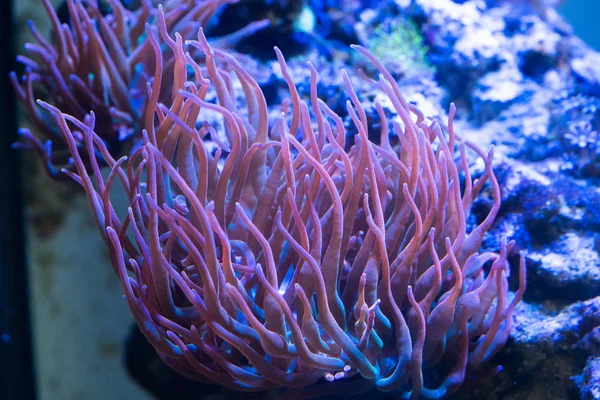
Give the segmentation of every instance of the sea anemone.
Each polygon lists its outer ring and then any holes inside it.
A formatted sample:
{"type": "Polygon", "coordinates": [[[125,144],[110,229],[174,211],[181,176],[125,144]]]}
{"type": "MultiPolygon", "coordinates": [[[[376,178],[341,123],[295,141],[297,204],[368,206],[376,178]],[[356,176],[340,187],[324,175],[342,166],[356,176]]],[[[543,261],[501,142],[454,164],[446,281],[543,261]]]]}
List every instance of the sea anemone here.
{"type": "MultiPolygon", "coordinates": [[[[132,11],[124,7],[120,0],[106,0],[111,12],[102,14],[98,0],[67,0],[69,23],[62,25],[49,0],[40,0],[51,22],[54,45],[45,39],[30,20],[29,27],[36,42],[25,44],[26,55],[17,56],[17,61],[24,66],[24,73],[19,81],[16,72],[10,75],[18,99],[26,108],[30,121],[48,140],[43,142],[26,129],[20,131],[23,141],[17,146],[35,150],[41,157],[49,174],[57,179],[66,178],[54,165],[69,165],[69,155],[52,120],[34,102],[41,97],[65,112],[82,120],[91,110],[96,114],[96,133],[108,144],[112,152],[122,152],[119,145],[139,133],[145,126],[144,115],[147,104],[146,83],[151,80],[156,69],[154,53],[147,31],[159,27],[172,35],[177,32],[184,38],[193,37],[200,26],[204,26],[220,7],[238,0],[170,0],[165,3],[164,12],[160,13],[151,0],[144,0],[139,7],[132,11]]],[[[172,53],[165,51],[160,69],[164,76],[159,99],[166,104],[170,103],[172,82],[168,82],[175,60],[172,53]]],[[[219,41],[221,45],[237,40],[265,26],[265,21],[258,21],[219,41]]]]}
{"type": "MultiPolygon", "coordinates": [[[[289,388],[289,395],[304,397],[341,390],[348,384],[394,392],[403,398],[441,398],[451,393],[504,345],[511,327],[513,310],[524,294],[526,265],[521,258],[518,292],[511,297],[508,291],[509,264],[506,257],[514,244],[503,241],[499,253],[478,253],[484,235],[492,225],[500,207],[500,188],[492,168],[493,151],[485,152],[454,133],[455,107],[451,106],[447,125],[428,121],[416,107],[407,103],[389,72],[368,50],[356,45],[354,49],[373,63],[380,73],[378,81],[362,76],[387,98],[391,111],[376,103],[382,130],[376,134],[369,125],[366,111],[345,71],[341,71],[348,97],[347,111],[355,136],[352,144],[348,143],[346,122],[318,98],[318,73],[310,63],[310,103],[300,97],[282,54],[275,49],[292,101],[285,101],[277,118],[270,121],[268,107],[258,84],[231,54],[211,46],[200,29],[197,40],[184,41],[177,33],[174,40],[162,29],[161,36],[174,55],[172,86],[173,99],[168,106],[159,102],[165,77],[158,70],[149,88],[142,144],[128,157],[114,159],[98,131],[95,112],[81,120],[44,102],[38,102],[51,113],[73,159],[75,171],[63,171],[84,188],[130,308],[142,332],[167,364],[189,378],[242,390],[289,388]],[[480,195],[491,196],[489,213],[468,231],[467,219],[474,200],[480,195]],[[127,210],[115,209],[110,197],[117,180],[123,186],[130,203],[127,210]],[[469,172],[469,154],[479,158],[483,170],[476,179],[469,172]],[[198,65],[190,55],[191,50],[204,53],[205,66],[198,65]],[[110,173],[101,175],[99,156],[110,166],[110,173]],[[379,136],[378,144],[368,138],[379,136]]],[[[152,29],[147,32],[159,68],[161,55],[157,37],[152,29]]]]}

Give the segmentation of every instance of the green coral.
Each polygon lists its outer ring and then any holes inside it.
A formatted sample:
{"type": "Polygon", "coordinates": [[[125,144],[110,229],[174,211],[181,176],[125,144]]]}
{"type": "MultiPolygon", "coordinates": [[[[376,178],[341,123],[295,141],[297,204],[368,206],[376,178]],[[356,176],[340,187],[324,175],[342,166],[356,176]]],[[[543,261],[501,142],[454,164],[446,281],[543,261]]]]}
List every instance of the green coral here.
{"type": "Polygon", "coordinates": [[[424,72],[433,72],[433,68],[427,59],[427,53],[429,49],[425,44],[419,28],[415,22],[411,20],[396,19],[390,22],[383,23],[377,26],[368,40],[368,45],[373,53],[389,68],[404,75],[411,75],[420,74],[424,72]]]}

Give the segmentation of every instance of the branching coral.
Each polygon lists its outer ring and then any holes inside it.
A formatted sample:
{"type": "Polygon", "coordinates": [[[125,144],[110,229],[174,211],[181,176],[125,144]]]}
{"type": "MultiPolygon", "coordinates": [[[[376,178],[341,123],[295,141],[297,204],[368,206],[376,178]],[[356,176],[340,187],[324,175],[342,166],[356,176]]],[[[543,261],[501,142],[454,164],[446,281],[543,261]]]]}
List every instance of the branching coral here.
{"type": "MultiPolygon", "coordinates": [[[[131,311],[142,331],[166,363],[187,377],[246,391],[283,387],[305,398],[315,393],[308,387],[324,379],[321,394],[360,377],[360,385],[395,392],[402,398],[443,398],[462,384],[467,371],[474,371],[502,347],[510,331],[513,309],[523,296],[526,264],[521,260],[519,289],[512,299],[508,294],[508,254],[513,244],[503,242],[499,253],[478,253],[484,233],[491,227],[500,205],[499,186],[492,169],[492,150],[487,154],[454,133],[452,106],[447,127],[427,122],[420,111],[406,102],[391,75],[367,49],[354,47],[381,72],[379,80],[369,80],[393,105],[392,113],[376,105],[382,123],[379,145],[369,140],[368,116],[346,72],[342,71],[348,97],[347,112],[357,132],[353,146],[347,144],[344,120],[318,98],[318,72],[310,65],[310,104],[301,99],[281,53],[276,51],[291,97],[276,120],[269,121],[267,105],[259,86],[234,57],[210,46],[201,29],[197,40],[184,42],[178,34],[173,41],[162,29],[162,38],[174,53],[173,102],[168,106],[159,102],[163,81],[159,72],[150,87],[143,144],[128,157],[113,159],[98,132],[95,113],[81,120],[46,103],[39,103],[53,115],[73,158],[76,172],[64,171],[85,189],[99,228],[107,244],[131,311]],[[489,187],[494,203],[485,219],[468,233],[466,220],[474,199],[489,187]],[[122,184],[131,204],[127,210],[114,209],[109,197],[117,180],[122,184]],[[479,157],[486,169],[476,180],[469,173],[468,151],[479,157]],[[205,68],[198,65],[186,51],[199,50],[205,54],[205,68]],[[102,177],[97,153],[111,166],[109,175],[102,177]],[[221,133],[209,121],[223,120],[221,133]],[[217,101],[207,101],[215,93],[217,101]]],[[[148,34],[159,66],[161,54],[154,31],[148,34]]]]}
{"type": "MultiPolygon", "coordinates": [[[[80,119],[93,110],[96,116],[96,129],[100,137],[110,145],[115,145],[129,138],[144,127],[144,111],[147,105],[146,85],[155,72],[154,53],[147,31],[150,27],[154,28],[160,14],[150,0],[143,0],[140,7],[133,11],[126,9],[119,0],[106,0],[112,11],[106,15],[101,14],[97,0],[67,0],[70,24],[61,24],[49,0],[41,0],[51,22],[54,41],[54,46],[38,32],[34,24],[30,22],[30,29],[36,41],[24,47],[29,56],[21,55],[17,60],[26,67],[20,83],[15,72],[10,76],[18,98],[28,111],[31,122],[50,140],[43,143],[25,128],[20,132],[25,142],[20,146],[34,149],[39,153],[51,175],[58,178],[64,177],[53,165],[68,163],[68,153],[61,142],[53,122],[35,105],[35,99],[41,96],[49,96],[51,104],[80,119]],[[58,149],[52,152],[52,145],[58,145],[58,149]]],[[[172,0],[165,3],[163,29],[171,34],[178,33],[184,38],[194,36],[199,26],[204,26],[220,6],[237,0],[172,0]]],[[[166,51],[161,71],[165,75],[159,99],[169,105],[171,94],[171,82],[167,82],[176,61],[172,54],[166,51]]],[[[249,25],[228,39],[236,40],[264,26],[264,22],[260,21],[249,25]]]]}

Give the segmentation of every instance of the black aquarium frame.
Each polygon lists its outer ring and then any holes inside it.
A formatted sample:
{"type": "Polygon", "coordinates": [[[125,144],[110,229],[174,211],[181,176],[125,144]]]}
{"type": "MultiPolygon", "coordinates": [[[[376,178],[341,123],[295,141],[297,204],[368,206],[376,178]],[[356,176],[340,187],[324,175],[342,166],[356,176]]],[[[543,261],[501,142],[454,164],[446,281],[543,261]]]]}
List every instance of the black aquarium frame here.
{"type": "Polygon", "coordinates": [[[14,95],[8,78],[10,71],[14,69],[15,49],[15,33],[13,17],[13,0],[0,0],[0,48],[2,52],[0,59],[0,399],[11,400],[35,400],[36,396],[29,303],[29,293],[27,267],[25,255],[22,184],[20,154],[10,146],[17,138],[17,112],[14,95]]]}

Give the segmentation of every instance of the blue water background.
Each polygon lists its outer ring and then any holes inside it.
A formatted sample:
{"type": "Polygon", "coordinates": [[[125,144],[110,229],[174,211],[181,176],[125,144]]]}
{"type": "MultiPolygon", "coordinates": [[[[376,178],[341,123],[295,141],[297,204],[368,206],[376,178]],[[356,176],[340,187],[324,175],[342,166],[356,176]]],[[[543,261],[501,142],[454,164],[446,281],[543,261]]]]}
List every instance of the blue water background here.
{"type": "Polygon", "coordinates": [[[577,35],[581,37],[584,41],[600,52],[600,0],[566,0],[560,8],[561,13],[573,26],[577,35]]]}

